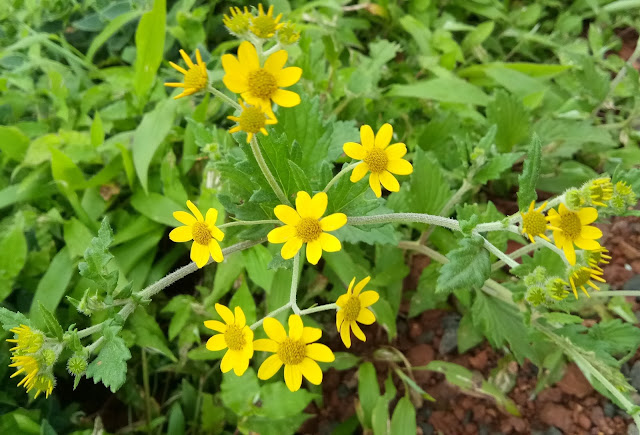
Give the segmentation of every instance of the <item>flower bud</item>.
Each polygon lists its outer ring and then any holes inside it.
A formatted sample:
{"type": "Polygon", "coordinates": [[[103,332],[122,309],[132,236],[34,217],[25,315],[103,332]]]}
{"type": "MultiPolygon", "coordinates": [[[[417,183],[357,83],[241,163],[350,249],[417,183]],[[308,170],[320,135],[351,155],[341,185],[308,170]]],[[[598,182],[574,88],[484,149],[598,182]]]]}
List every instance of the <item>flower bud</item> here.
{"type": "Polygon", "coordinates": [[[85,371],[87,367],[87,361],[85,357],[78,353],[76,353],[71,356],[67,362],[67,369],[69,373],[77,377],[82,375],[85,371]]]}

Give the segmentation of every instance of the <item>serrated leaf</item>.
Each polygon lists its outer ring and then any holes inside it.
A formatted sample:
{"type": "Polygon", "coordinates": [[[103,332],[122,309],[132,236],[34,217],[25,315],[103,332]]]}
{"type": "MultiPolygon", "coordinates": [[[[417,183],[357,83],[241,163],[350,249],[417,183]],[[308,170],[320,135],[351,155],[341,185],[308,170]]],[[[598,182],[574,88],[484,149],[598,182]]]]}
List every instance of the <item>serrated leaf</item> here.
{"type": "Polygon", "coordinates": [[[502,173],[511,168],[516,161],[522,156],[522,153],[505,153],[503,154],[498,154],[489,158],[488,162],[483,165],[476,173],[473,178],[474,182],[478,184],[485,184],[491,180],[498,179],[502,173]]]}
{"type": "Polygon", "coordinates": [[[498,90],[495,94],[494,98],[487,106],[487,118],[489,122],[498,126],[498,131],[496,137],[496,145],[501,152],[508,152],[512,150],[514,146],[528,138],[530,126],[529,115],[520,98],[503,90],[498,90]]]}
{"type": "Polygon", "coordinates": [[[23,268],[26,262],[28,250],[27,243],[23,230],[22,224],[17,223],[4,231],[4,233],[0,239],[0,302],[11,294],[15,279],[23,268]]]}
{"type": "Polygon", "coordinates": [[[450,293],[454,290],[461,288],[468,289],[481,287],[490,275],[490,260],[488,252],[483,248],[484,242],[481,236],[476,236],[460,240],[458,247],[447,254],[449,263],[443,265],[440,271],[440,275],[437,282],[437,292],[450,293]]]}
{"type": "Polygon", "coordinates": [[[103,331],[105,340],[104,344],[97,357],[88,365],[86,373],[87,378],[93,378],[95,383],[101,382],[114,393],[123,385],[126,379],[127,367],[126,361],[131,358],[131,354],[124,341],[121,337],[117,335],[119,328],[115,327],[105,327],[103,331]]]}
{"type": "Polygon", "coordinates": [[[30,323],[29,319],[26,316],[19,312],[14,312],[3,307],[0,307],[0,323],[5,331],[9,331],[11,329],[19,326],[23,324],[28,326],[30,323]]]}
{"type": "Polygon", "coordinates": [[[518,205],[520,210],[526,210],[532,202],[537,199],[536,187],[540,173],[542,151],[542,144],[538,135],[534,133],[528,149],[527,156],[523,165],[523,170],[518,179],[519,190],[517,194],[518,200],[518,205]]]}
{"type": "Polygon", "coordinates": [[[98,236],[93,238],[90,245],[86,250],[84,254],[85,261],[79,263],[78,267],[80,275],[94,282],[96,287],[102,291],[109,293],[116,287],[119,272],[115,270],[110,272],[107,270],[107,266],[114,256],[109,252],[108,248],[113,241],[113,233],[107,218],[104,218],[98,232],[98,236]]]}
{"type": "Polygon", "coordinates": [[[41,303],[39,303],[39,309],[46,328],[49,333],[58,339],[58,341],[62,341],[64,332],[60,324],[53,314],[41,303]]]}

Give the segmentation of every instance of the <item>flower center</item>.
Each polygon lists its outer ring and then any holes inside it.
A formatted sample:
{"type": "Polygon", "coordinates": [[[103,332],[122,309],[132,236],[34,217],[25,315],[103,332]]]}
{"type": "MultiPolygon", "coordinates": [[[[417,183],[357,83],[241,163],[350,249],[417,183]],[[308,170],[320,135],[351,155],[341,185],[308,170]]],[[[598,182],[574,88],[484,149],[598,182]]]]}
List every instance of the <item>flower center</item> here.
{"type": "Polygon", "coordinates": [[[195,222],[192,227],[192,232],[193,240],[198,244],[207,246],[213,237],[210,230],[205,222],[195,222]]]}
{"type": "Polygon", "coordinates": [[[251,31],[257,36],[261,38],[267,38],[271,36],[275,33],[277,24],[273,18],[268,15],[260,15],[252,19],[251,31]]]}
{"type": "Polygon", "coordinates": [[[55,380],[53,378],[50,374],[40,374],[33,379],[27,386],[27,391],[31,391],[32,389],[36,389],[36,398],[41,392],[45,392],[46,398],[50,395],[53,389],[55,380]]]}
{"type": "Polygon", "coordinates": [[[523,215],[523,231],[532,236],[536,236],[542,234],[544,234],[547,228],[547,222],[543,214],[534,210],[523,215]]]}
{"type": "Polygon", "coordinates": [[[200,90],[205,88],[207,83],[207,77],[206,72],[203,76],[201,69],[199,67],[195,67],[188,70],[184,77],[184,83],[186,89],[196,89],[200,90]]]}
{"type": "Polygon", "coordinates": [[[567,297],[568,291],[566,288],[566,283],[562,280],[557,278],[547,283],[547,289],[551,297],[557,300],[562,300],[567,297]]]}
{"type": "Polygon", "coordinates": [[[591,278],[591,273],[588,269],[584,268],[577,270],[573,275],[573,280],[575,287],[579,287],[583,286],[589,282],[591,278]]]}
{"type": "Polygon", "coordinates": [[[368,166],[372,173],[380,173],[387,169],[388,162],[388,158],[385,151],[382,149],[374,147],[368,154],[364,159],[364,161],[368,166]]]}
{"type": "Polygon", "coordinates": [[[242,131],[249,133],[258,133],[265,125],[266,120],[265,115],[260,108],[252,106],[247,106],[242,112],[239,118],[239,124],[242,131]]]}
{"type": "Polygon", "coordinates": [[[296,365],[301,363],[304,359],[306,355],[306,346],[304,342],[300,340],[293,340],[290,338],[286,338],[280,345],[277,353],[279,357],[285,365],[296,365]]]}
{"type": "Polygon", "coordinates": [[[351,322],[356,321],[360,313],[361,307],[361,302],[357,296],[351,296],[348,301],[345,305],[343,309],[345,321],[351,322]]]}
{"type": "Polygon", "coordinates": [[[559,227],[562,230],[566,237],[573,241],[577,239],[581,235],[582,226],[579,218],[576,212],[567,212],[561,216],[559,227]]]}
{"type": "Polygon", "coordinates": [[[322,233],[322,229],[318,220],[310,217],[306,217],[301,219],[301,220],[296,227],[297,236],[301,239],[306,243],[314,241],[318,239],[322,233]]]}
{"type": "Polygon", "coordinates": [[[276,78],[269,72],[262,68],[254,71],[249,74],[248,81],[249,92],[255,96],[262,99],[270,99],[277,90],[278,88],[276,78]]]}
{"type": "Polygon", "coordinates": [[[227,329],[224,334],[224,338],[228,348],[231,350],[237,351],[242,350],[246,343],[246,341],[241,328],[234,324],[230,324],[232,325],[228,325],[227,329]]]}

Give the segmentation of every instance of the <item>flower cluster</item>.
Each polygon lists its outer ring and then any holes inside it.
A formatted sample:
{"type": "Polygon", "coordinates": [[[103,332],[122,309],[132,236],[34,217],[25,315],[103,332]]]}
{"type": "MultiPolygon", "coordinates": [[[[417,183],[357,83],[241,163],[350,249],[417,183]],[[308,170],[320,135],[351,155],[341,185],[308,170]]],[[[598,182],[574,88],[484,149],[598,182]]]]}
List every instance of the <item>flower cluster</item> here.
{"type": "Polygon", "coordinates": [[[233,34],[241,38],[264,40],[268,40],[275,37],[278,43],[282,45],[291,45],[298,41],[300,37],[300,33],[295,29],[295,25],[289,22],[281,22],[282,13],[274,17],[274,8],[272,4],[265,13],[263,5],[259,3],[256,15],[250,11],[246,6],[242,9],[235,7],[230,8],[230,16],[224,14],[223,23],[228,30],[233,34]]]}
{"type": "Polygon", "coordinates": [[[52,373],[52,367],[57,359],[59,351],[49,345],[43,333],[24,324],[10,330],[14,335],[14,339],[7,339],[7,342],[16,344],[10,350],[12,354],[10,367],[15,368],[16,372],[10,376],[12,378],[22,374],[24,377],[18,384],[18,386],[24,386],[28,393],[35,389],[35,399],[43,392],[48,399],[55,385],[55,379],[52,373]]]}

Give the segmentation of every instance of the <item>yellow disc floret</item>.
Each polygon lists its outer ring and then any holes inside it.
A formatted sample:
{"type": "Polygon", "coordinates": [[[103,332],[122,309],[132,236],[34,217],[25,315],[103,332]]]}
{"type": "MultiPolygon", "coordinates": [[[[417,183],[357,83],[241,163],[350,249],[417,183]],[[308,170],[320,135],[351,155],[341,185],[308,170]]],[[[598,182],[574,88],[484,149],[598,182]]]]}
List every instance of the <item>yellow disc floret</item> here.
{"type": "Polygon", "coordinates": [[[224,333],[224,338],[226,342],[229,349],[235,351],[242,350],[246,343],[246,341],[242,329],[237,326],[238,325],[233,324],[228,326],[226,331],[224,333]]]}
{"type": "Polygon", "coordinates": [[[283,16],[280,14],[274,18],[273,13],[274,8],[272,4],[265,15],[265,13],[262,4],[258,4],[258,15],[251,18],[250,29],[252,33],[260,38],[266,39],[274,36],[275,32],[281,28],[283,24],[279,22],[283,16]]]}
{"type": "Polygon", "coordinates": [[[308,217],[301,219],[299,223],[296,226],[296,233],[297,237],[301,239],[305,243],[312,242],[318,240],[323,231],[319,221],[316,219],[308,217]]]}
{"type": "Polygon", "coordinates": [[[279,346],[277,354],[282,361],[284,365],[296,365],[301,363],[304,359],[306,355],[306,347],[304,342],[300,340],[293,340],[290,338],[286,338],[279,346]]]}
{"type": "Polygon", "coordinates": [[[231,7],[230,12],[231,18],[225,14],[223,18],[223,23],[228,30],[232,33],[239,36],[247,32],[249,29],[252,17],[253,17],[245,5],[243,12],[239,7],[231,7]]]}
{"type": "Polygon", "coordinates": [[[598,219],[598,213],[596,209],[592,207],[588,207],[582,208],[576,211],[569,210],[565,205],[561,203],[558,210],[552,209],[548,213],[549,228],[553,230],[553,234],[556,246],[563,250],[568,261],[573,266],[576,262],[576,257],[574,244],[579,248],[585,250],[595,250],[600,248],[600,244],[595,240],[602,237],[602,232],[596,227],[588,225],[598,219]]]}
{"type": "Polygon", "coordinates": [[[15,346],[9,350],[15,353],[34,353],[41,349],[44,342],[44,338],[43,334],[30,328],[29,326],[23,324],[18,327],[13,328],[9,331],[15,334],[14,339],[7,339],[6,341],[10,343],[15,343],[15,346]]]}
{"type": "Polygon", "coordinates": [[[521,211],[522,223],[522,233],[530,239],[532,243],[536,241],[533,239],[537,236],[549,241],[549,239],[545,234],[548,228],[547,220],[542,211],[546,207],[547,203],[543,203],[538,209],[534,209],[535,201],[532,201],[527,212],[523,213],[521,211]]]}

